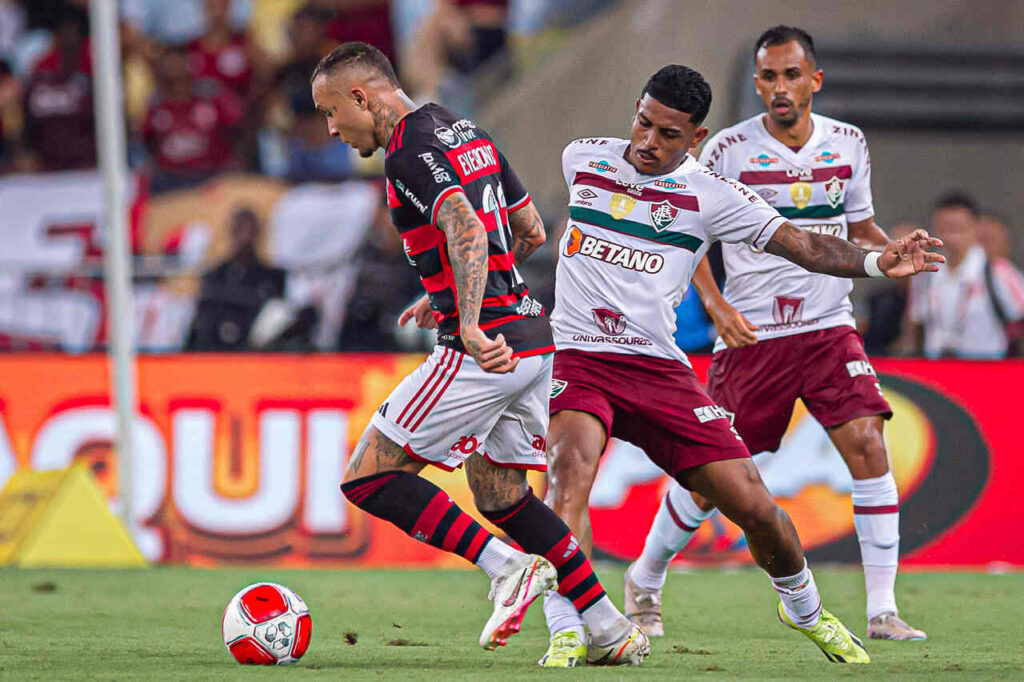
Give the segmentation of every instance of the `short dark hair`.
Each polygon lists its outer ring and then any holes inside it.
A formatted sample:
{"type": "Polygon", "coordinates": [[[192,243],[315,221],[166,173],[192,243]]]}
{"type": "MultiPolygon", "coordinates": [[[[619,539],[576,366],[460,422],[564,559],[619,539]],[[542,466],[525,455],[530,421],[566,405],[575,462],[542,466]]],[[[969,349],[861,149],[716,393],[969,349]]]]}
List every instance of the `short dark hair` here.
{"type": "Polygon", "coordinates": [[[664,105],[690,115],[691,122],[696,125],[701,125],[709,112],[712,100],[711,88],[702,75],[698,72],[685,66],[672,64],[663,67],[650,77],[641,93],[641,98],[648,94],[664,105]]]}
{"type": "Polygon", "coordinates": [[[972,196],[963,191],[955,190],[943,194],[935,203],[932,210],[933,213],[946,208],[960,208],[967,209],[976,218],[979,214],[978,204],[972,196]]]}
{"type": "Polygon", "coordinates": [[[322,74],[328,74],[336,68],[356,65],[371,69],[387,79],[395,88],[399,88],[400,84],[390,61],[380,50],[365,42],[354,41],[341,44],[336,47],[317,64],[311,76],[310,83],[322,74]]]}
{"type": "Polygon", "coordinates": [[[778,25],[768,29],[762,33],[755,43],[753,53],[756,62],[758,52],[763,47],[782,45],[794,41],[798,42],[802,47],[808,61],[817,64],[817,58],[813,38],[805,30],[795,27],[784,25],[778,25]]]}

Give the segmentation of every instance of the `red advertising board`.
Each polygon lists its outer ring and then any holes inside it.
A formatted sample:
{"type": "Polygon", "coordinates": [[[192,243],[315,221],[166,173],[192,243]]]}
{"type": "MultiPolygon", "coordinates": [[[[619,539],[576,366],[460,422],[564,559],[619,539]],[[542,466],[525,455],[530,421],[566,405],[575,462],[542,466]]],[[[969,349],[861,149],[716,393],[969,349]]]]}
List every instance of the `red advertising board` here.
{"type": "MultiPolygon", "coordinates": [[[[403,355],[178,355],[143,357],[138,364],[140,407],[133,434],[131,509],[139,548],[154,561],[202,565],[259,561],[287,565],[460,566],[463,562],[408,538],[348,504],[337,489],[348,457],[369,417],[393,386],[422,359],[403,355]]],[[[1024,383],[1024,361],[998,363],[880,359],[874,362],[896,415],[886,428],[894,472],[901,490],[901,543],[904,564],[983,566],[997,561],[1024,567],[1024,466],[1016,433],[1016,387],[1024,383]]],[[[105,356],[8,355],[0,357],[0,486],[18,466],[40,470],[59,469],[78,459],[88,462],[111,497],[115,496],[118,463],[111,446],[115,420],[108,397],[107,362],[105,356]]],[[[757,458],[766,482],[792,517],[812,559],[859,562],[849,495],[849,475],[821,429],[799,405],[781,450],[757,458]]],[[[668,479],[631,446],[613,441],[603,459],[591,503],[596,552],[627,560],[637,555],[668,479]]],[[[702,564],[750,561],[739,530],[717,515],[704,525],[678,560],[702,564]]],[[[463,508],[472,512],[472,497],[461,473],[430,470],[426,475],[446,489],[463,508]]],[[[699,376],[705,376],[708,358],[693,359],[699,376]]],[[[540,474],[532,481],[536,491],[545,485],[540,474]]]]}

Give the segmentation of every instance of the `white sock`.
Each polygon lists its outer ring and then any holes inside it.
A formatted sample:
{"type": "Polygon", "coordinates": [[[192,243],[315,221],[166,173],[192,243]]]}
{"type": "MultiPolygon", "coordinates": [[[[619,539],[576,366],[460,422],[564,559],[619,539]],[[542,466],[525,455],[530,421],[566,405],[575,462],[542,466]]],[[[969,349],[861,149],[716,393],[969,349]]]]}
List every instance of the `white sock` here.
{"type": "Polygon", "coordinates": [[[505,572],[504,567],[510,560],[515,559],[517,564],[524,563],[528,556],[495,537],[491,537],[485,545],[476,562],[479,567],[484,570],[491,579],[505,572]]]}
{"type": "Polygon", "coordinates": [[[606,595],[581,614],[582,619],[590,631],[594,644],[601,646],[606,646],[616,641],[625,635],[631,629],[631,623],[618,610],[606,595]]]}
{"type": "Polygon", "coordinates": [[[641,587],[649,589],[660,589],[664,585],[669,564],[677,552],[684,547],[702,522],[712,514],[714,510],[704,512],[696,503],[689,492],[677,483],[673,483],[666,494],[647,536],[642,554],[631,569],[630,576],[634,583],[641,587]]]}
{"type": "Polygon", "coordinates": [[[552,636],[561,632],[571,631],[576,632],[585,642],[584,622],[571,601],[554,590],[549,590],[545,595],[543,608],[548,629],[552,636]]]}
{"type": "Polygon", "coordinates": [[[786,613],[796,625],[805,628],[811,627],[819,621],[822,608],[821,600],[813,576],[805,560],[804,569],[797,574],[787,577],[771,577],[774,589],[779,593],[786,613]]]}
{"type": "Polygon", "coordinates": [[[886,612],[898,613],[894,589],[898,565],[899,541],[898,491],[891,471],[881,477],[853,481],[852,497],[854,509],[854,521],[861,551],[867,597],[866,611],[869,619],[886,612]]]}

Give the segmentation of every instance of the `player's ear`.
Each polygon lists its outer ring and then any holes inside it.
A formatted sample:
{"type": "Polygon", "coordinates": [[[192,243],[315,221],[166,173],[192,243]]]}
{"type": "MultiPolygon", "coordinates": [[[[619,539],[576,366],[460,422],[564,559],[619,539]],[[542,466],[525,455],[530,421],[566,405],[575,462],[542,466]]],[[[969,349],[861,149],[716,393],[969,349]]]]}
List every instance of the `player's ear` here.
{"type": "Polygon", "coordinates": [[[708,128],[704,126],[699,126],[696,131],[692,142],[689,148],[693,149],[700,145],[704,140],[707,136],[709,132],[708,128]]]}
{"type": "Polygon", "coordinates": [[[363,89],[354,86],[350,91],[353,100],[357,107],[364,110],[368,110],[368,99],[367,95],[363,89]]]}
{"type": "Polygon", "coordinates": [[[813,88],[812,92],[818,92],[822,88],[823,80],[823,72],[821,69],[817,69],[812,76],[813,88]]]}
{"type": "Polygon", "coordinates": [[[635,113],[638,113],[641,102],[641,98],[637,98],[636,102],[635,103],[635,113]]]}

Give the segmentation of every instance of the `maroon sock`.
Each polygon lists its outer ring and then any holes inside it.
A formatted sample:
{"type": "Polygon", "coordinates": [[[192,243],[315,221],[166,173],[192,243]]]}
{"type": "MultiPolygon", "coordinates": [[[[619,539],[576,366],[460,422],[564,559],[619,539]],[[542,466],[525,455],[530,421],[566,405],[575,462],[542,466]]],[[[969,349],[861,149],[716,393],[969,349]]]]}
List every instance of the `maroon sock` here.
{"type": "Polygon", "coordinates": [[[536,497],[531,488],[526,495],[507,509],[482,513],[490,521],[501,528],[528,553],[542,555],[554,565],[558,573],[558,592],[573,602],[577,610],[582,613],[595,604],[604,596],[605,592],[592,567],[565,523],[548,507],[536,497]]]}
{"type": "Polygon", "coordinates": [[[438,548],[461,555],[469,561],[475,563],[487,543],[493,536],[459,508],[443,490],[417,475],[401,471],[380,473],[343,483],[341,489],[347,499],[367,513],[390,522],[414,538],[438,548]]]}

